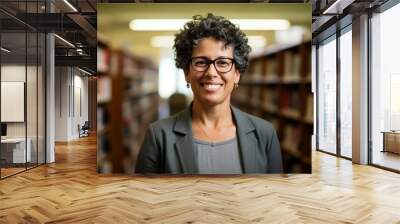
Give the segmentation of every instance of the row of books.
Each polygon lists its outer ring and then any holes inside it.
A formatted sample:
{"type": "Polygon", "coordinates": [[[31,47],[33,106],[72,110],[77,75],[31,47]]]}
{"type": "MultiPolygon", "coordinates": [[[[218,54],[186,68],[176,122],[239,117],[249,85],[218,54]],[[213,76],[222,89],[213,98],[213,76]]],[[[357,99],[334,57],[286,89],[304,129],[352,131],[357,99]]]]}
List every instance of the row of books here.
{"type": "Polygon", "coordinates": [[[283,83],[284,82],[295,82],[300,81],[301,73],[300,71],[301,67],[301,59],[300,54],[299,52],[295,52],[288,50],[290,51],[286,51],[283,53],[284,57],[284,70],[282,78],[283,83]]]}
{"type": "Polygon", "coordinates": [[[97,120],[98,124],[98,172],[103,173],[113,173],[117,172],[128,173],[134,172],[134,164],[147,127],[151,122],[157,119],[158,111],[158,82],[157,69],[147,60],[137,57],[116,49],[111,49],[104,44],[100,44],[98,51],[98,70],[99,72],[97,81],[98,99],[97,120]]]}
{"type": "Polygon", "coordinates": [[[251,59],[248,73],[242,76],[241,84],[238,89],[234,91],[232,101],[236,106],[243,110],[256,116],[259,116],[272,123],[276,130],[282,147],[282,154],[284,161],[285,172],[291,173],[311,171],[311,137],[313,130],[313,99],[311,91],[311,57],[310,53],[311,43],[307,42],[296,46],[291,46],[288,48],[276,49],[251,59]]]}
{"type": "Polygon", "coordinates": [[[290,118],[299,119],[299,118],[301,114],[302,105],[300,99],[300,92],[296,89],[286,89],[282,94],[280,101],[281,105],[280,107],[283,115],[290,118]]]}
{"type": "Polygon", "coordinates": [[[122,74],[124,82],[122,105],[122,123],[123,121],[122,143],[125,153],[123,160],[124,166],[124,173],[134,173],[134,169],[137,157],[145,134],[149,124],[157,119],[158,115],[158,72],[152,64],[151,62],[143,58],[133,56],[125,57],[122,74]]]}
{"type": "Polygon", "coordinates": [[[302,82],[306,81],[307,82],[311,82],[311,73],[302,74],[301,70],[302,66],[307,66],[302,64],[303,60],[301,60],[301,53],[297,50],[286,50],[286,51],[277,53],[277,55],[273,56],[264,57],[258,58],[253,60],[248,73],[244,76],[243,80],[251,82],[261,82],[274,84],[280,81],[283,83],[302,82]],[[284,62],[282,67],[284,71],[280,71],[280,67],[279,60],[284,62]]]}
{"type": "Polygon", "coordinates": [[[109,134],[110,124],[109,126],[110,116],[109,105],[112,99],[112,77],[109,75],[107,75],[110,69],[111,53],[109,50],[103,47],[97,47],[97,69],[98,73],[97,78],[97,140],[97,171],[100,173],[112,173],[112,165],[110,152],[111,148],[111,137],[109,134]]]}

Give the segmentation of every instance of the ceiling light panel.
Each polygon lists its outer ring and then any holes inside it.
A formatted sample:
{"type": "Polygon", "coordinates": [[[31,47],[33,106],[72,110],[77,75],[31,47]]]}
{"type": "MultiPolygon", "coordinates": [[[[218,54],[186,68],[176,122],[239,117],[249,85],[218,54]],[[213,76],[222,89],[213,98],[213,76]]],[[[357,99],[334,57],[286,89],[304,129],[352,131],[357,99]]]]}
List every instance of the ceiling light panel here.
{"type": "MultiPolygon", "coordinates": [[[[136,31],[173,31],[183,29],[185,23],[191,20],[187,19],[135,19],[130,22],[129,26],[131,30],[136,31]]],[[[288,20],[280,19],[230,19],[230,21],[239,26],[241,30],[285,30],[289,28],[290,24],[288,20]]]]}

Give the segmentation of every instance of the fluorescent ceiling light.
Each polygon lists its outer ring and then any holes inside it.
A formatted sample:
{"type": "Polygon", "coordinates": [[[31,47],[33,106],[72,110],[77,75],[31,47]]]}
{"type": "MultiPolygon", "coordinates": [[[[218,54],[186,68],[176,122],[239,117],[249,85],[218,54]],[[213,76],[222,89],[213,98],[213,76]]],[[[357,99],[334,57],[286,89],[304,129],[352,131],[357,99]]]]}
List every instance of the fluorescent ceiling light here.
{"type": "MultiPolygon", "coordinates": [[[[188,19],[135,19],[130,22],[129,26],[131,30],[136,31],[170,31],[182,29],[185,23],[191,21],[188,19]]],[[[240,29],[245,30],[282,30],[289,29],[290,25],[289,21],[282,19],[231,19],[230,21],[235,24],[239,25],[240,29]]]]}
{"type": "Polygon", "coordinates": [[[67,1],[69,0],[63,0],[65,4],[66,3],[74,12],[78,12],[78,10],[69,2],[67,1]]]}
{"type": "Polygon", "coordinates": [[[184,24],[190,20],[186,19],[135,19],[130,22],[129,26],[131,30],[138,31],[163,31],[178,30],[182,28],[183,28],[184,24]]]}
{"type": "MultiPolygon", "coordinates": [[[[150,43],[152,47],[163,48],[171,48],[174,44],[174,42],[175,36],[155,36],[151,38],[150,43]]],[[[267,43],[267,41],[265,37],[263,36],[247,36],[248,40],[248,44],[252,47],[256,48],[265,47],[267,43]]]]}
{"type": "Polygon", "coordinates": [[[308,37],[306,36],[311,36],[311,34],[309,30],[309,28],[307,28],[299,26],[292,26],[290,29],[282,31],[279,31],[275,32],[275,41],[276,43],[285,44],[294,44],[299,43],[306,39],[308,37]]]}
{"type": "Polygon", "coordinates": [[[151,38],[150,42],[152,47],[167,48],[171,48],[173,46],[174,42],[174,36],[155,36],[151,38]]]}
{"type": "Polygon", "coordinates": [[[78,67],[78,71],[79,70],[84,73],[88,75],[93,75],[87,71],[82,69],[78,67]]]}
{"type": "Polygon", "coordinates": [[[7,53],[10,53],[12,51],[6,48],[2,47],[0,48],[2,52],[3,51],[7,53]]]}
{"type": "Polygon", "coordinates": [[[235,24],[239,25],[240,29],[243,30],[284,30],[288,29],[290,26],[290,22],[284,19],[231,19],[230,21],[235,24]]]}
{"type": "Polygon", "coordinates": [[[66,44],[73,48],[75,48],[75,45],[74,45],[65,39],[60,36],[56,34],[53,35],[62,41],[66,44]]]}
{"type": "Polygon", "coordinates": [[[253,48],[262,48],[266,46],[267,45],[267,41],[265,37],[263,36],[248,36],[248,44],[253,48]]]}

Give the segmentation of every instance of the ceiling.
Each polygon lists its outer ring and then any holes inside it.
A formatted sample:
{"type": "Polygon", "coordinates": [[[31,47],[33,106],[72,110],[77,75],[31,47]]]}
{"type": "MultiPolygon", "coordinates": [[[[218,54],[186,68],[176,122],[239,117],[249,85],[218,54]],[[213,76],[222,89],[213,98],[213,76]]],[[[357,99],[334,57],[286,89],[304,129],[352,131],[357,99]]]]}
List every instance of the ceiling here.
{"type": "Polygon", "coordinates": [[[96,46],[97,48],[96,33],[97,20],[96,13],[96,0],[70,0],[66,1],[58,0],[36,0],[32,1],[20,0],[0,0],[0,20],[3,43],[2,44],[12,51],[7,54],[7,60],[20,61],[24,60],[26,54],[28,59],[34,58],[36,47],[28,42],[38,33],[42,34],[46,32],[50,33],[54,33],[65,40],[64,41],[59,38],[55,38],[55,47],[56,65],[63,66],[78,66],[94,73],[96,70],[96,46]],[[27,40],[28,44],[25,43],[25,32],[28,32],[27,40]],[[28,36],[31,31],[34,35],[28,36]],[[74,45],[68,44],[67,45],[66,41],[74,45]]]}
{"type": "MultiPolygon", "coordinates": [[[[116,4],[102,3],[97,5],[97,13],[98,36],[99,40],[107,42],[111,46],[125,49],[135,54],[150,58],[157,63],[162,53],[162,48],[155,48],[150,45],[150,41],[153,36],[166,35],[172,35],[178,31],[133,31],[129,29],[129,22],[133,19],[180,19],[184,18],[189,19],[198,14],[205,15],[210,12],[211,13],[233,19],[287,19],[292,26],[301,26],[309,30],[311,29],[311,4],[295,3],[269,3],[192,3],[188,4],[176,3],[162,3],[157,4],[151,3],[129,4],[116,4]]],[[[269,45],[275,42],[275,35],[274,31],[244,31],[248,35],[260,35],[265,36],[269,45]]]]}
{"type": "Polygon", "coordinates": [[[338,31],[343,29],[352,23],[353,19],[363,14],[373,13],[375,9],[379,8],[384,4],[392,1],[388,0],[321,0],[312,0],[312,16],[313,14],[312,23],[312,40],[314,44],[317,44],[333,35],[338,31]]]}

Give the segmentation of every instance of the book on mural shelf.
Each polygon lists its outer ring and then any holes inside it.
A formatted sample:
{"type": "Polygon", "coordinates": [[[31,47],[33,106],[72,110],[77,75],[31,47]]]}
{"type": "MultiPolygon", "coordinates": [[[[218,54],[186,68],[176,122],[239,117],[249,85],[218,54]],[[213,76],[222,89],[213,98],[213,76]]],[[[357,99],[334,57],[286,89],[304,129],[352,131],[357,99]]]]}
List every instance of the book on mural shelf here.
{"type": "Polygon", "coordinates": [[[286,125],[284,128],[284,136],[283,143],[284,147],[288,149],[293,152],[298,151],[299,142],[300,142],[301,129],[299,126],[291,125],[286,125]]]}
{"type": "Polygon", "coordinates": [[[263,93],[263,109],[267,111],[274,112],[276,112],[278,108],[278,99],[277,101],[278,96],[277,92],[273,90],[264,90],[263,93]]]}
{"type": "Polygon", "coordinates": [[[97,80],[97,102],[100,103],[107,102],[111,100],[112,92],[111,81],[110,77],[106,76],[99,76],[97,80]]]}
{"type": "Polygon", "coordinates": [[[98,132],[102,132],[106,127],[108,123],[108,115],[107,111],[105,107],[98,107],[97,110],[97,128],[98,132]]]}
{"type": "Polygon", "coordinates": [[[287,52],[284,52],[284,67],[283,82],[296,82],[300,80],[300,71],[301,59],[300,54],[289,51],[285,51],[287,52]]]}
{"type": "Polygon", "coordinates": [[[98,47],[97,50],[97,71],[100,72],[107,72],[109,67],[109,51],[103,48],[98,47]]]}
{"type": "Polygon", "coordinates": [[[286,116],[294,118],[298,118],[299,115],[300,117],[300,107],[301,105],[299,92],[294,90],[288,90],[284,92],[282,96],[282,111],[286,116]]]}
{"type": "Polygon", "coordinates": [[[252,81],[260,81],[262,78],[263,62],[260,58],[259,60],[255,60],[251,63],[253,63],[252,72],[252,81]]]}
{"type": "Polygon", "coordinates": [[[119,65],[120,61],[119,56],[117,53],[112,53],[110,57],[110,59],[109,74],[112,76],[117,76],[119,71],[119,65]]]}
{"type": "Polygon", "coordinates": [[[266,73],[264,79],[266,81],[274,81],[278,79],[277,68],[277,60],[274,58],[268,58],[266,61],[266,73]]]}
{"type": "Polygon", "coordinates": [[[129,77],[133,77],[137,74],[138,70],[138,66],[137,64],[132,58],[128,57],[124,57],[123,62],[124,66],[123,67],[123,72],[122,72],[124,76],[129,77]]]}

